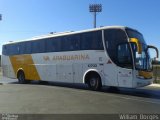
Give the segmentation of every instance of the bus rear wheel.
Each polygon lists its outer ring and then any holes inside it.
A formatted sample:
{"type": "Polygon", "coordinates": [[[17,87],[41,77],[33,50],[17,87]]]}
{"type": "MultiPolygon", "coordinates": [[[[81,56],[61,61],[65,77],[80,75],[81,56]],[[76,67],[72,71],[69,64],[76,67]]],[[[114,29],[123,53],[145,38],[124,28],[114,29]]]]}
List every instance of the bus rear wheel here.
{"type": "Polygon", "coordinates": [[[96,91],[101,89],[102,85],[101,83],[101,79],[99,75],[95,74],[93,75],[91,75],[88,80],[88,83],[87,83],[90,89],[96,91]]]}
{"type": "Polygon", "coordinates": [[[19,83],[22,84],[26,84],[27,83],[25,77],[25,75],[23,71],[19,71],[17,76],[18,80],[19,83]]]}

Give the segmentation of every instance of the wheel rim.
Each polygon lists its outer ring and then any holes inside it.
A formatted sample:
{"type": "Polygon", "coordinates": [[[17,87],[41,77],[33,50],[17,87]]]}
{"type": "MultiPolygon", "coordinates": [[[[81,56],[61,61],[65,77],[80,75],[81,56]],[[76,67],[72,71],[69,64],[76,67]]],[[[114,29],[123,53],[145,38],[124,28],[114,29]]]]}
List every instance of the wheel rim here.
{"type": "Polygon", "coordinates": [[[91,87],[95,87],[97,84],[97,79],[95,78],[91,78],[90,81],[90,85],[91,87]]]}
{"type": "Polygon", "coordinates": [[[24,81],[24,76],[21,72],[19,76],[19,81],[22,82],[24,81]]]}

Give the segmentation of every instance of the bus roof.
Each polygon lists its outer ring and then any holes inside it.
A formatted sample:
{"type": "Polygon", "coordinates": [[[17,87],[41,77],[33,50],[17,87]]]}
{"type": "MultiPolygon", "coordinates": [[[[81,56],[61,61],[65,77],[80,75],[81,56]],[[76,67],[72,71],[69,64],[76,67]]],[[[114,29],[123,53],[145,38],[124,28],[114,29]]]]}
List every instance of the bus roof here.
{"type": "Polygon", "coordinates": [[[125,28],[133,29],[128,27],[122,26],[103,26],[105,27],[101,27],[92,29],[83,30],[79,31],[72,31],[60,32],[56,33],[52,32],[49,34],[38,36],[33,37],[29,39],[22,40],[18,41],[14,41],[8,42],[4,45],[11,44],[12,44],[24,42],[35,40],[38,40],[48,38],[56,37],[70,35],[81,33],[90,32],[99,30],[108,29],[127,29],[125,28]]]}

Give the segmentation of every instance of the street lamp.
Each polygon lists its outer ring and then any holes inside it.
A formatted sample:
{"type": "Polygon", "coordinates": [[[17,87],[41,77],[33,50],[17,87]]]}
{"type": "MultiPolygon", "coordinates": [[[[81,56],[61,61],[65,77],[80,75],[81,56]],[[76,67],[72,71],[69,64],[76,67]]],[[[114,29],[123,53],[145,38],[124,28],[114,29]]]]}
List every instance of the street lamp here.
{"type": "Polygon", "coordinates": [[[0,14],[0,20],[2,20],[2,14],[0,14]]]}
{"type": "Polygon", "coordinates": [[[102,12],[102,4],[90,4],[89,7],[89,11],[92,13],[94,13],[94,28],[96,28],[96,18],[97,12],[102,12]]]}

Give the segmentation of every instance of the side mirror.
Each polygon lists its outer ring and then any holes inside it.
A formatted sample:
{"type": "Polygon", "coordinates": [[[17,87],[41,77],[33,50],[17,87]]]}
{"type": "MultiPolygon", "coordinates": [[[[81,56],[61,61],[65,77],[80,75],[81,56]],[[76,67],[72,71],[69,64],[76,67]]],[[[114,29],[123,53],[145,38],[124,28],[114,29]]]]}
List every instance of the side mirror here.
{"type": "Polygon", "coordinates": [[[159,52],[157,48],[153,46],[149,45],[147,47],[147,52],[149,48],[155,49],[155,50],[157,54],[155,59],[158,58],[159,58],[159,52]]]}
{"type": "Polygon", "coordinates": [[[136,38],[130,38],[130,42],[132,42],[136,44],[137,46],[137,50],[138,54],[142,54],[142,46],[138,39],[136,38]]]}

